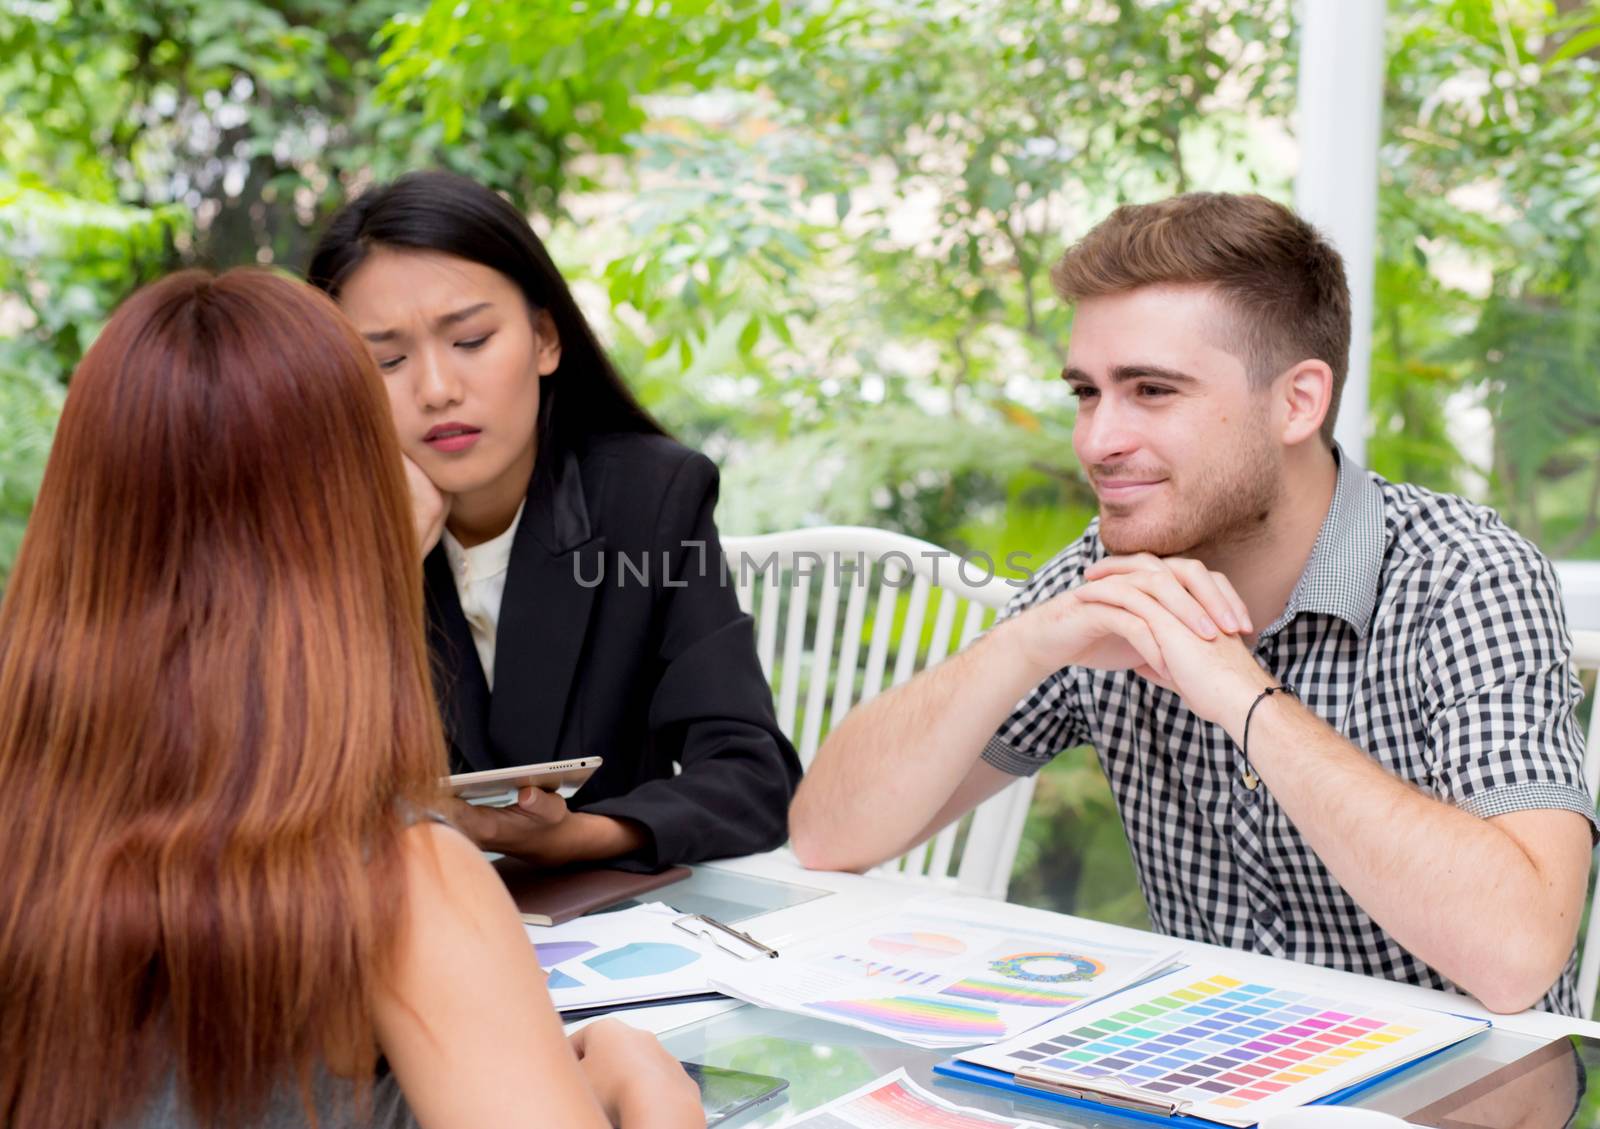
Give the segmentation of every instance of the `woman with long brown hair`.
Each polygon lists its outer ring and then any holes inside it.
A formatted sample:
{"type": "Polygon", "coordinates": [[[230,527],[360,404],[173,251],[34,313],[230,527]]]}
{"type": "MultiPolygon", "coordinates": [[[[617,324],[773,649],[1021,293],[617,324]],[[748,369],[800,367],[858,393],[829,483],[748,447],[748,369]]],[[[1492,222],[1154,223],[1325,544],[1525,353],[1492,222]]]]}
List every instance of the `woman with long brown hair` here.
{"type": "Polygon", "coordinates": [[[567,1043],[509,896],[464,837],[429,818],[447,756],[428,677],[420,569],[408,493],[385,393],[366,347],[328,299],[301,284],[258,271],[179,274],[142,290],[119,309],[75,372],[41,491],[0,614],[0,1126],[28,1129],[179,1125],[346,1125],[418,1121],[429,1126],[701,1125],[696,1088],[652,1038],[612,1025],[567,1043]],[[375,1083],[381,1053],[398,1082],[375,1083]]]}

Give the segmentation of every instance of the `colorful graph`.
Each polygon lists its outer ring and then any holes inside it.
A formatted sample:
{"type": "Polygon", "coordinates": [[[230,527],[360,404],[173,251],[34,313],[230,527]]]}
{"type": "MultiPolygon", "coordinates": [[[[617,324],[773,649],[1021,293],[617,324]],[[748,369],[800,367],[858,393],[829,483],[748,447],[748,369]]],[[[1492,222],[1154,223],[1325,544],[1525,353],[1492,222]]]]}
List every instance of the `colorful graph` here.
{"type": "Polygon", "coordinates": [[[1072,953],[1041,951],[1020,953],[990,962],[989,969],[1005,977],[1035,983],[1075,983],[1091,981],[1105,971],[1105,965],[1096,959],[1072,953]]]}
{"type": "Polygon", "coordinates": [[[658,975],[674,971],[698,960],[698,954],[692,950],[673,944],[654,942],[634,942],[584,961],[585,965],[611,980],[625,980],[658,975]]]}
{"type": "Polygon", "coordinates": [[[904,958],[916,957],[938,959],[958,956],[966,952],[967,945],[958,938],[938,933],[915,931],[884,934],[871,938],[869,944],[878,951],[904,958]]]}
{"type": "Polygon", "coordinates": [[[939,994],[995,1004],[1034,1007],[1063,1008],[1070,1007],[1086,998],[1085,994],[1060,991],[1020,984],[971,979],[963,979],[943,989],[939,994]]]}
{"type": "Polygon", "coordinates": [[[559,969],[555,969],[549,972],[547,979],[547,987],[552,990],[579,987],[583,987],[582,983],[559,969]]]}
{"type": "Polygon", "coordinates": [[[974,1042],[994,1040],[1005,1035],[1006,1026],[994,1009],[921,997],[900,996],[885,999],[839,1000],[814,1003],[805,1006],[821,1013],[869,1022],[890,1030],[944,1037],[971,1037],[974,1042]]]}
{"type": "Polygon", "coordinates": [[[881,977],[912,985],[930,984],[942,978],[940,974],[921,970],[904,968],[885,962],[868,960],[864,958],[841,954],[833,957],[832,962],[843,969],[869,978],[881,977]]]}
{"type": "Polygon", "coordinates": [[[1377,1016],[1352,1014],[1333,1001],[1218,974],[1173,987],[1144,989],[1121,1007],[1098,1005],[1103,1017],[1074,1026],[1068,1020],[1041,1031],[1038,1042],[1006,1053],[1019,1064],[1037,1064],[1092,1079],[1114,1077],[1124,1084],[1222,1111],[1233,1111],[1283,1095],[1291,1106],[1311,1101],[1329,1089],[1320,1077],[1372,1054],[1388,1058],[1421,1030],[1377,1016]]]}
{"type": "Polygon", "coordinates": [[[554,941],[535,945],[536,957],[541,967],[547,969],[563,962],[583,955],[597,948],[597,944],[581,941],[554,941]]]}

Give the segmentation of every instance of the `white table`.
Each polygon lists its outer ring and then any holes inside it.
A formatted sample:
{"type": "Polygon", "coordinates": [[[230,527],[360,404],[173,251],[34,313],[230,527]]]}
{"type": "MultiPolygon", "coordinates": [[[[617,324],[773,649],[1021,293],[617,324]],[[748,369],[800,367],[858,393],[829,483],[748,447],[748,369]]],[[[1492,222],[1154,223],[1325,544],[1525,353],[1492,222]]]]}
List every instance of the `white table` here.
{"type": "MultiPolygon", "coordinates": [[[[765,1126],[849,1091],[872,1077],[903,1065],[917,1080],[955,1102],[1069,1127],[1121,1127],[1139,1123],[1115,1115],[1087,1114],[1058,1105],[1017,1099],[987,1088],[960,1085],[931,1075],[931,1067],[949,1053],[921,1050],[848,1027],[726,1001],[640,1009],[618,1013],[618,1019],[661,1035],[669,1050],[684,1059],[790,1078],[790,1101],[740,1124],[765,1126]]],[[[1376,1087],[1354,1104],[1404,1113],[1559,1035],[1579,1032],[1600,1038],[1600,1023],[1530,1011],[1511,1016],[1494,1016],[1469,997],[1190,942],[1182,947],[1193,960],[1219,954],[1270,979],[1286,975],[1334,995],[1492,1017],[1495,1029],[1406,1072],[1399,1080],[1376,1087]]],[[[694,878],[662,891],[662,899],[673,904],[703,895],[713,900],[738,897],[741,883],[759,899],[771,889],[775,900],[804,896],[795,886],[817,893],[808,900],[744,918],[738,926],[780,951],[850,925],[932,891],[927,882],[803,870],[786,850],[698,867],[694,878]]],[[[1034,916],[1043,912],[992,902],[998,915],[1034,916]]],[[[1141,931],[1095,923],[1098,930],[1113,929],[1133,942],[1150,936],[1141,931]]]]}

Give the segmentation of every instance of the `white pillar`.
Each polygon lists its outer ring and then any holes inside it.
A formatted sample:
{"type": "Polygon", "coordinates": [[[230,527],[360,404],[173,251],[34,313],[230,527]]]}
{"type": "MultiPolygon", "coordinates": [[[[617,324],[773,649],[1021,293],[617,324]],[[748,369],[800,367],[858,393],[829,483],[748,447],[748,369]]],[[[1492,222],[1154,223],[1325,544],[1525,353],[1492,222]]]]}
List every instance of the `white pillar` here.
{"type": "Polygon", "coordinates": [[[1298,88],[1298,133],[1300,160],[1295,189],[1296,209],[1330,238],[1343,257],[1352,297],[1352,335],[1349,367],[1335,437],[1357,462],[1364,462],[1368,414],[1368,393],[1374,297],[1380,119],[1385,72],[1384,28],[1385,0],[1302,0],[1298,88]]]}

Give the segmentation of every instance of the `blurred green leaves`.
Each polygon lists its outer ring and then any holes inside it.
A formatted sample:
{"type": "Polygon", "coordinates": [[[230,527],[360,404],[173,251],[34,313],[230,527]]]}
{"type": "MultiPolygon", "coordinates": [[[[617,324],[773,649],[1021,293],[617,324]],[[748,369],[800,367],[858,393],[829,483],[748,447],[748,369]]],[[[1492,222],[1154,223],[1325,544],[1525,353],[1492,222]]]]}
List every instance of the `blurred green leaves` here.
{"type": "Polygon", "coordinates": [[[64,394],[53,372],[31,363],[30,352],[0,341],[0,586],[3,586],[20,545],[32,503],[42,481],[43,470],[64,394]]]}
{"type": "Polygon", "coordinates": [[[1480,0],[1432,0],[1391,9],[1380,199],[1380,259],[1373,363],[1371,465],[1385,474],[1439,488],[1462,489],[1501,508],[1511,523],[1554,555],[1592,557],[1600,553],[1600,308],[1600,254],[1593,203],[1600,197],[1600,52],[1595,48],[1600,4],[1485,3],[1480,0]]]}
{"type": "Polygon", "coordinates": [[[185,217],[174,208],[143,209],[76,198],[38,187],[0,181],[0,589],[13,561],[42,476],[68,373],[98,332],[108,312],[134,285],[161,272],[169,260],[172,239],[185,225],[185,217]]]}
{"type": "Polygon", "coordinates": [[[737,79],[740,61],[758,37],[772,32],[781,20],[782,5],[762,0],[676,0],[671,5],[643,0],[585,3],[551,0],[499,3],[488,0],[435,0],[417,12],[398,15],[380,32],[382,79],[375,92],[378,105],[408,117],[414,115],[436,132],[444,150],[474,150],[497,184],[516,189],[523,202],[553,212],[567,191],[598,188],[599,180],[576,161],[583,156],[626,153],[649,118],[644,100],[657,93],[687,94],[737,79]]]}
{"type": "Polygon", "coordinates": [[[665,419],[690,439],[715,445],[730,463],[723,522],[742,532],[803,520],[872,520],[940,541],[991,512],[1017,472],[1045,470],[1056,489],[1037,500],[1056,509],[1082,501],[1067,434],[1072,408],[1052,378],[1061,366],[1071,319],[1050,293],[1047,271],[1067,240],[1114,203],[1206,184],[1226,155],[1246,146],[1245,112],[1283,114],[1293,87],[1291,28],[1287,3],[1125,3],[1111,6],[1012,0],[958,6],[935,0],[790,5],[780,22],[747,40],[737,72],[721,69],[714,97],[663,102],[637,136],[630,192],[608,213],[576,217],[607,232],[572,240],[572,259],[597,244],[619,352],[665,419]]]}

